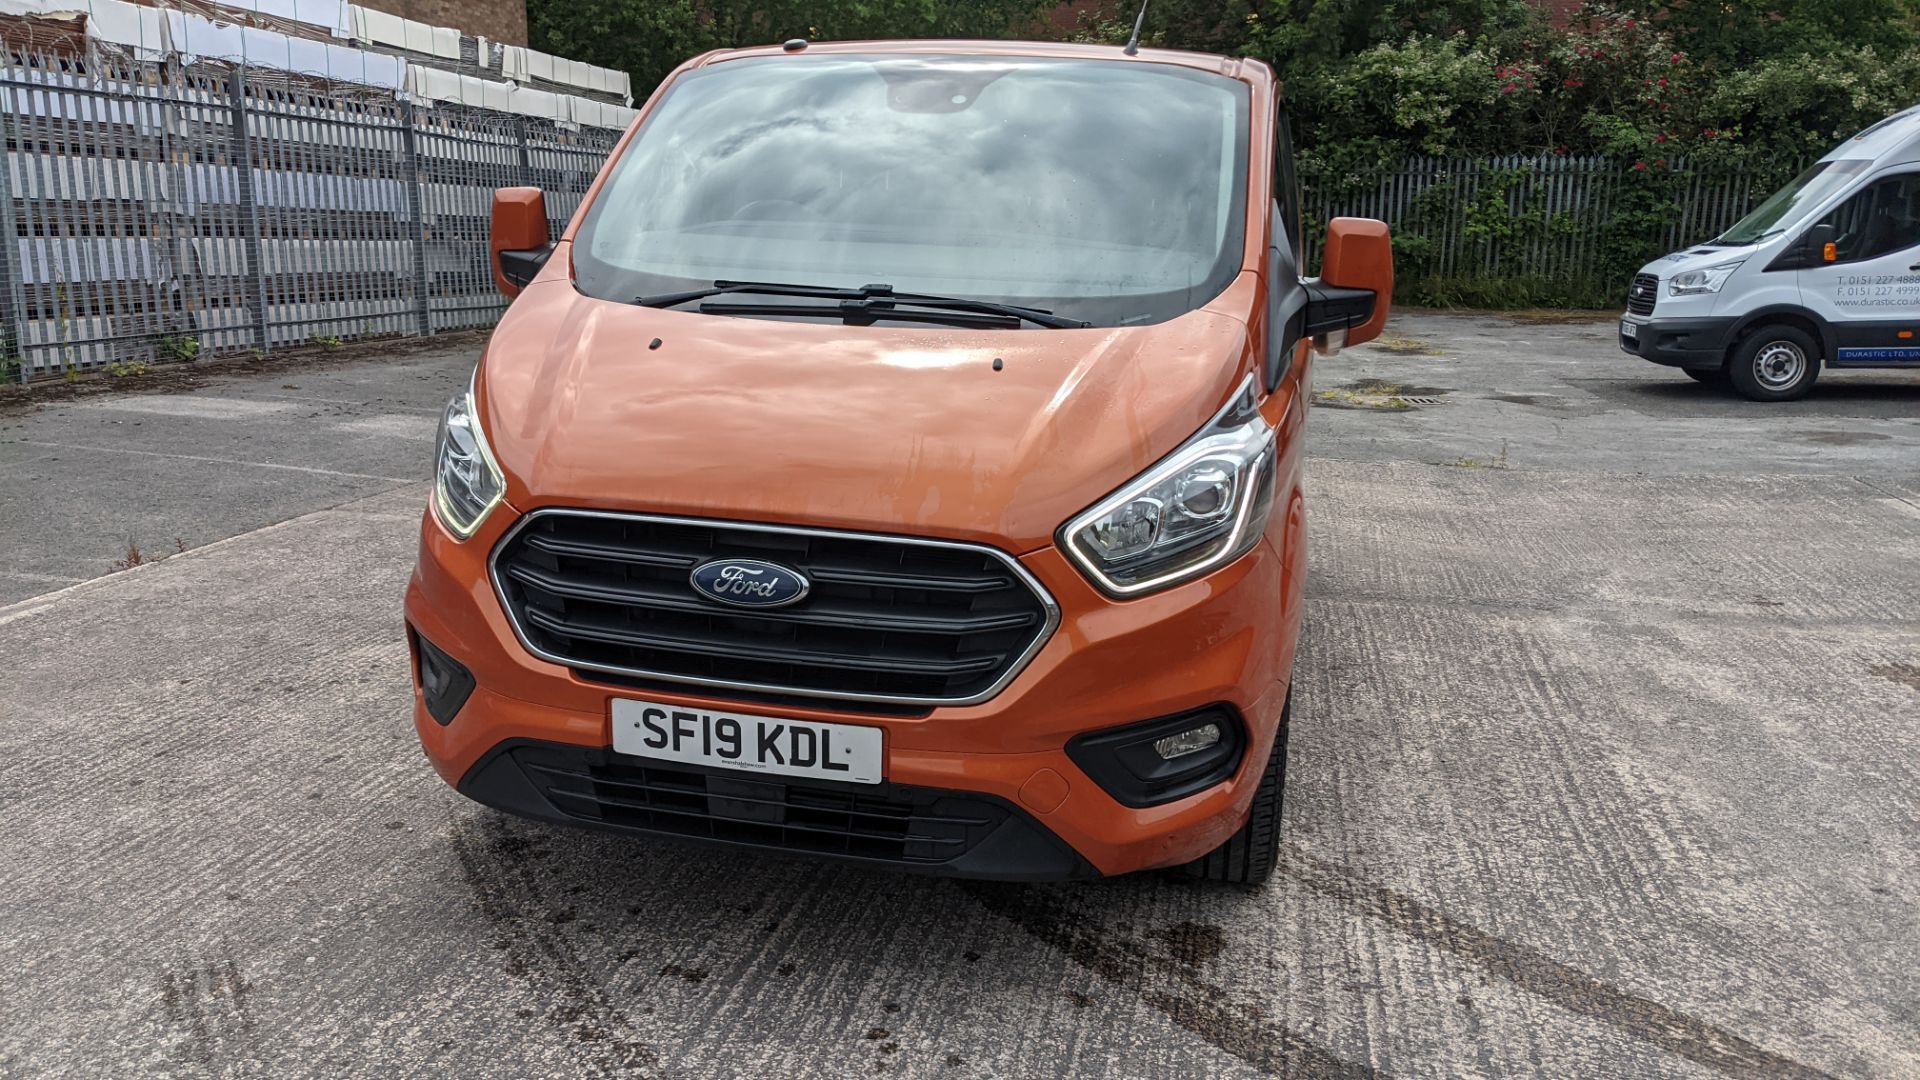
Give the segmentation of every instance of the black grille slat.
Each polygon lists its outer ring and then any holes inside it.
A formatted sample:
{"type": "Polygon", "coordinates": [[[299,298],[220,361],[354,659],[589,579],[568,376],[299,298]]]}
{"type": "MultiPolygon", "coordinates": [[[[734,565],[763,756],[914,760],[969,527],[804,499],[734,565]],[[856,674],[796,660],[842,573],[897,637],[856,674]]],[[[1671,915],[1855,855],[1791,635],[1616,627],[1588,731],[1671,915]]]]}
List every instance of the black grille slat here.
{"type": "Polygon", "coordinates": [[[737,645],[720,641],[658,637],[612,627],[598,626],[553,617],[535,607],[525,613],[531,624],[564,638],[621,644],[653,651],[679,651],[715,658],[771,661],[776,663],[874,671],[934,672],[953,676],[998,668],[1001,656],[988,655],[962,660],[895,657],[868,657],[823,653],[805,653],[759,646],[737,645]]]}
{"type": "Polygon", "coordinates": [[[1052,605],[1009,559],[981,546],[857,534],[574,511],[542,511],[524,520],[494,553],[495,581],[519,632],[536,653],[582,671],[796,696],[825,705],[840,700],[924,704],[980,700],[1004,683],[1053,627],[1052,605]],[[792,606],[759,610],[720,604],[696,593],[688,579],[693,567],[724,557],[761,559],[792,567],[812,583],[807,597],[792,606]]]}
{"type": "MultiPolygon", "coordinates": [[[[629,790],[651,796],[654,791],[669,791],[680,794],[693,794],[695,789],[650,781],[643,776],[628,778],[613,776],[605,770],[583,772],[528,762],[528,768],[556,778],[592,784],[602,789],[629,790]]],[[[992,824],[992,819],[983,816],[921,815],[923,820],[962,827],[974,827],[992,824]]],[[[789,800],[762,798],[735,793],[724,796],[730,800],[772,806],[790,806],[789,800]]],[[[856,809],[835,810],[835,812],[876,820],[895,820],[899,814],[856,809]]],[[[578,795],[582,793],[555,787],[555,793],[578,795]]],[[[642,798],[640,804],[651,805],[648,799],[642,798]]],[[[690,777],[701,779],[700,774],[688,773],[690,777]]]]}
{"type": "MultiPolygon", "coordinates": [[[[587,802],[596,806],[627,810],[645,810],[651,813],[700,820],[709,820],[716,816],[705,812],[658,805],[644,800],[633,800],[605,794],[578,792],[558,788],[549,790],[548,794],[587,802]]],[[[791,822],[780,822],[776,827],[786,832],[836,837],[844,836],[847,831],[791,822]]],[[[904,842],[943,844],[963,844],[963,839],[932,837],[902,832],[900,839],[904,842]]],[[[733,794],[711,796],[733,802],[751,801],[766,805],[788,808],[788,803],[771,800],[744,800],[733,794]]],[[[849,811],[830,810],[826,812],[858,816],[849,811]]],[[[882,820],[892,821],[897,819],[887,817],[882,820]]]]}
{"type": "MultiPolygon", "coordinates": [[[[1042,620],[1038,612],[1018,612],[1002,615],[934,619],[891,616],[853,610],[819,610],[810,606],[750,612],[752,619],[839,626],[867,626],[906,633],[978,633],[1036,625],[1042,620]]],[[[505,572],[522,583],[564,597],[675,611],[712,612],[709,601],[670,595],[664,588],[648,589],[629,585],[604,585],[571,580],[520,563],[507,567],[505,572]]]]}
{"type": "Polygon", "coordinates": [[[943,578],[902,574],[863,574],[856,571],[817,569],[809,574],[813,581],[935,591],[983,593],[1007,588],[1013,583],[1009,577],[943,578]]]}
{"type": "Polygon", "coordinates": [[[526,538],[527,544],[537,550],[554,555],[568,555],[614,563],[632,563],[690,570],[700,559],[690,555],[664,555],[627,549],[612,545],[569,542],[551,537],[534,534],[526,538]]]}
{"type": "Polygon", "coordinates": [[[1629,291],[1628,309],[1631,313],[1644,316],[1651,315],[1656,305],[1658,294],[1658,278],[1653,274],[1640,273],[1635,276],[1629,291]]]}
{"type": "Polygon", "coordinates": [[[996,802],[959,793],[892,784],[854,785],[674,766],[596,751],[581,770],[573,753],[523,745],[509,751],[526,775],[557,810],[572,818],[694,838],[730,841],[801,852],[840,854],[912,865],[936,865],[961,856],[1006,822],[1010,812],[996,802]]]}

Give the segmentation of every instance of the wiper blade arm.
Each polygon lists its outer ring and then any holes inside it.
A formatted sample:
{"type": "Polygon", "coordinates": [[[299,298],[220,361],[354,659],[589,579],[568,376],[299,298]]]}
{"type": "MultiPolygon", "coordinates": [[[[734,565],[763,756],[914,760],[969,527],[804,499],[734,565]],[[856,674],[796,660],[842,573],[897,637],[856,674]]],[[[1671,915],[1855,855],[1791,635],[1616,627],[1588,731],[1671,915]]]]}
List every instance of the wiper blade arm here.
{"type": "Polygon", "coordinates": [[[817,317],[837,315],[852,325],[869,325],[879,320],[924,323],[982,329],[1013,329],[1021,326],[1021,320],[1015,316],[955,310],[916,310],[897,307],[890,301],[867,299],[845,299],[836,304],[706,303],[698,308],[702,314],[817,317]]]}
{"type": "Polygon", "coordinates": [[[654,307],[672,307],[695,300],[726,294],[745,292],[826,299],[859,299],[892,294],[892,286],[884,284],[869,284],[856,289],[802,284],[734,281],[722,279],[717,281],[710,287],[680,292],[638,297],[633,302],[639,306],[654,307]]]}
{"type": "Polygon", "coordinates": [[[887,299],[919,306],[961,312],[975,312],[1009,317],[1056,329],[1085,328],[1092,326],[1089,322],[1059,316],[1046,309],[969,299],[906,293],[886,293],[887,299]]]}
{"type": "Polygon", "coordinates": [[[1055,315],[1050,310],[974,299],[896,292],[889,284],[867,284],[855,289],[785,283],[732,281],[722,279],[709,288],[635,298],[636,305],[652,307],[668,307],[724,294],[754,293],[856,302],[893,303],[1003,317],[1053,328],[1086,328],[1091,323],[1055,315]]]}

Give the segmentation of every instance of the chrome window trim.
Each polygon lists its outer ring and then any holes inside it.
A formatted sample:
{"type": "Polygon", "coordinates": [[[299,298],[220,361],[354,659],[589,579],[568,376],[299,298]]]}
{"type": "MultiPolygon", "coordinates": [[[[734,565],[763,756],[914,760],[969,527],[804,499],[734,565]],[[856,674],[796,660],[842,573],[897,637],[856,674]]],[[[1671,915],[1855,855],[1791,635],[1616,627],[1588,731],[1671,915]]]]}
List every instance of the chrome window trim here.
{"type": "MultiPolygon", "coordinates": [[[[887,534],[629,512],[603,511],[568,508],[540,508],[522,515],[495,544],[488,556],[488,571],[495,595],[521,646],[538,659],[577,670],[598,672],[722,690],[730,689],[836,701],[943,707],[971,706],[992,699],[1022,673],[1053,636],[1060,623],[1060,608],[1045,586],[1013,556],[997,548],[984,544],[887,534]],[[888,695],[856,692],[834,692],[759,683],[740,682],[671,674],[643,669],[581,663],[534,647],[504,592],[497,565],[500,552],[531,522],[544,516],[568,516],[733,529],[757,532],[885,542],[983,553],[999,561],[1040,600],[1045,612],[1045,623],[1028,648],[1017,657],[998,680],[983,691],[964,698],[888,695]]],[[[730,614],[742,614],[738,609],[724,609],[730,614]]]]}

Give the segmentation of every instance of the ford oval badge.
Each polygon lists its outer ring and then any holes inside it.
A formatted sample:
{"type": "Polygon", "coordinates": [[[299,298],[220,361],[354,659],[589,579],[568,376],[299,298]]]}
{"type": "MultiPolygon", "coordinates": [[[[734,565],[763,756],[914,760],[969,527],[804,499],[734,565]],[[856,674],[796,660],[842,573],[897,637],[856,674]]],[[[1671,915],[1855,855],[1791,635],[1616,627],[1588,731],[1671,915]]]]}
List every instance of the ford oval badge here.
{"type": "Polygon", "coordinates": [[[690,580],[692,587],[705,597],[723,603],[740,607],[769,608],[793,604],[807,596],[810,584],[803,575],[785,566],[754,559],[723,559],[704,563],[693,570],[690,580]]]}

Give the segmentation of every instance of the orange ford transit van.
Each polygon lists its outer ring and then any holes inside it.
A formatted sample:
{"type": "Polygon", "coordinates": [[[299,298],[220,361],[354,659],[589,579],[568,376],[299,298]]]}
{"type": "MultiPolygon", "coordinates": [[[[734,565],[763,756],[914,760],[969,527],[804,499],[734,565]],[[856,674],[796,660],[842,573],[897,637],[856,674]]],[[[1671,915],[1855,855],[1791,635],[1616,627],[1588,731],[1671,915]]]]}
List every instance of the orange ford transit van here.
{"type": "Polygon", "coordinates": [[[1203,877],[1256,883],[1275,862],[1289,698],[1306,566],[1301,467],[1311,354],[1374,338],[1387,318],[1393,275],[1385,226],[1353,218],[1330,223],[1319,277],[1302,279],[1301,209],[1274,73],[1256,61],[1075,45],[927,41],[770,47],[709,54],[684,64],[655,93],[555,241],[538,189],[502,189],[493,208],[491,271],[512,302],[440,428],[434,489],[405,606],[416,676],[415,721],[427,755],[445,780],[479,802],[537,819],[946,874],[1036,880],[1185,866],[1203,877]]]}

